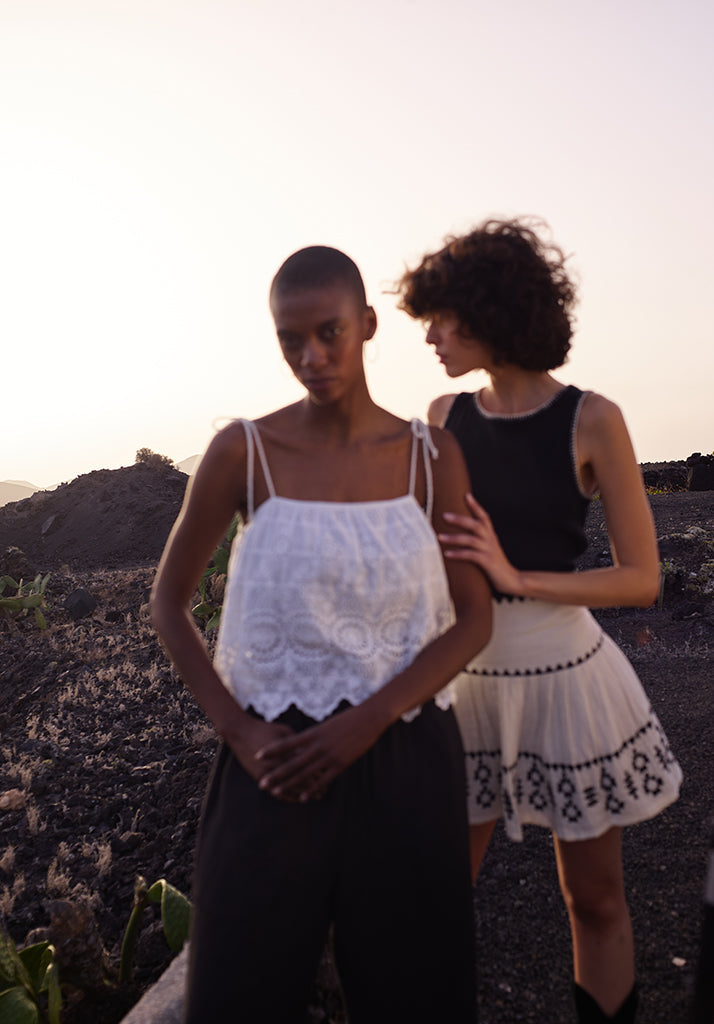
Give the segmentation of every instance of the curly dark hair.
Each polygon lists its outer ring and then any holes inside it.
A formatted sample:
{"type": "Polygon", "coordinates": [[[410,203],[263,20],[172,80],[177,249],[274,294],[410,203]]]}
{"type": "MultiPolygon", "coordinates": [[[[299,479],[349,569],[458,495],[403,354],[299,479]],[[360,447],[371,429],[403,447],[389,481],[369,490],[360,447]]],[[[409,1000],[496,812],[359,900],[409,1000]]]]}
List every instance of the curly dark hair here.
{"type": "Polygon", "coordinates": [[[414,318],[429,319],[439,313],[452,313],[460,320],[464,333],[488,345],[497,364],[510,363],[529,370],[545,371],[557,368],[565,362],[570,345],[576,288],[565,269],[566,258],[560,248],[539,238],[534,228],[547,226],[541,221],[519,219],[503,220],[489,219],[466,235],[446,238],[444,248],[426,255],[414,270],[407,270],[396,286],[400,308],[414,318]]]}

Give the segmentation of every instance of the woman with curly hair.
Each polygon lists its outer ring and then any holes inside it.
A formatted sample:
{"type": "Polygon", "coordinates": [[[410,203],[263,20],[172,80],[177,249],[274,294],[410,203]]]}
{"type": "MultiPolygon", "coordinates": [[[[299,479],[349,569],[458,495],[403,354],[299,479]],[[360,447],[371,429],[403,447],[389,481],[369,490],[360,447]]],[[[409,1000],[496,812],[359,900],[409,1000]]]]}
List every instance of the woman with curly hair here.
{"type": "Polygon", "coordinates": [[[587,609],[625,605],[647,607],[657,597],[659,581],[658,551],[652,517],[628,432],[619,408],[603,396],[560,383],[550,372],[563,365],[570,347],[575,290],[560,249],[543,241],[529,222],[489,220],[465,236],[450,239],[399,281],[400,308],[427,324],[427,337],[450,378],[483,369],[489,380],[479,392],[443,395],[430,404],[429,421],[454,432],[466,457],[473,494],[467,497],[472,517],[454,514],[446,518],[460,533],[441,537],[446,558],[473,562],[487,572],[493,591],[493,637],[457,683],[456,710],[466,754],[472,871],[476,878],[497,818],[503,817],[508,836],[519,841],[524,823],[552,829],[560,884],[572,928],[576,1008],[579,1022],[633,1021],[637,1004],[632,932],[622,871],[621,827],[652,817],[677,798],[682,773],[632,666],[587,609]],[[586,546],[584,523],[589,502],[597,492],[603,504],[612,550],[611,566],[576,572],[574,565],[586,546]]]}

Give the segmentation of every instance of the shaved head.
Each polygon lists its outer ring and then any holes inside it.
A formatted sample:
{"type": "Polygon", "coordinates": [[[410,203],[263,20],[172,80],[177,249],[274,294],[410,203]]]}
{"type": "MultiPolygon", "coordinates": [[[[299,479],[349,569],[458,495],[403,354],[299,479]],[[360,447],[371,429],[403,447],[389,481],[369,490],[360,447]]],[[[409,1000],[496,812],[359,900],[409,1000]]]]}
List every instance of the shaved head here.
{"type": "Polygon", "coordinates": [[[287,258],[275,275],[270,288],[270,304],[276,298],[296,289],[313,289],[337,285],[343,285],[353,293],[360,309],[364,309],[367,305],[365,289],[361,273],[352,259],[339,250],[326,246],[310,246],[297,251],[287,258]]]}

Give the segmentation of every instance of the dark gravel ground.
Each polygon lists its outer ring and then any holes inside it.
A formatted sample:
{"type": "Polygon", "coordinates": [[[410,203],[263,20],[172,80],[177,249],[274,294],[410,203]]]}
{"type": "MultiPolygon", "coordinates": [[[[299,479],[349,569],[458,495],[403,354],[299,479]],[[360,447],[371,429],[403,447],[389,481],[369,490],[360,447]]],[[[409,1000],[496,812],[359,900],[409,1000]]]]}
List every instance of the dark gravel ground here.
{"type": "MultiPolygon", "coordinates": [[[[162,876],[190,895],[192,857],[201,799],[215,747],[215,737],[169,667],[148,623],[146,600],[159,550],[131,563],[131,541],[122,567],[113,549],[109,568],[82,567],[81,522],[74,533],[63,519],[65,549],[51,556],[46,545],[23,541],[32,571],[50,569],[48,631],[39,633],[30,619],[0,626],[0,794],[19,789],[23,804],[0,812],[0,909],[11,936],[22,944],[31,930],[50,926],[67,978],[65,1024],[114,1024],[171,959],[156,915],[149,909],[137,951],[135,983],[118,990],[115,975],[122,934],[131,909],[134,879],[141,874],[151,883],[162,876]],[[99,601],[94,613],[75,623],[62,606],[64,597],[77,586],[85,586],[99,601]],[[57,900],[91,909],[99,936],[93,940],[86,919],[81,928],[60,922],[57,900]]],[[[657,495],[651,498],[667,569],[662,609],[601,613],[601,621],[635,663],[685,772],[681,799],[657,819],[626,831],[625,858],[642,993],[641,1024],[684,1024],[698,949],[709,823],[712,811],[714,600],[706,591],[706,563],[714,558],[714,493],[657,495]]],[[[475,892],[482,1024],[566,1024],[574,1019],[570,993],[570,949],[565,913],[561,904],[549,836],[534,827],[515,845],[497,829],[475,892]]],[[[340,1023],[342,1016],[326,982],[318,988],[312,1019],[340,1023]]],[[[595,506],[588,529],[592,545],[584,564],[597,564],[606,545],[599,507],[595,506]]],[[[121,518],[125,480],[118,491],[102,477],[107,530],[113,514],[121,518]]],[[[150,520],[154,549],[162,545],[176,509],[167,508],[163,524],[150,520]]],[[[9,510],[17,524],[23,513],[20,502],[9,510]]],[[[46,498],[43,522],[54,514],[46,498]]]]}

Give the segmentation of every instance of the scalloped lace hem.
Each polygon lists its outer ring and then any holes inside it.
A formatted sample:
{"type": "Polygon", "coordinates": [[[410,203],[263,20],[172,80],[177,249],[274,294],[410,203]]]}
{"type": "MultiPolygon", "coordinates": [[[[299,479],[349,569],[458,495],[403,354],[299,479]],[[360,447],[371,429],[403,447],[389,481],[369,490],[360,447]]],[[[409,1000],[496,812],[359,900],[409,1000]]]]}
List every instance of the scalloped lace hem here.
{"type": "MultiPolygon", "coordinates": [[[[329,703],[323,701],[318,704],[298,697],[294,694],[287,694],[282,702],[248,699],[243,706],[251,708],[266,721],[270,722],[274,721],[292,706],[307,716],[319,722],[329,718],[344,701],[353,706],[358,706],[362,702],[353,700],[354,694],[345,693],[333,697],[329,703]]],[[[452,685],[450,683],[433,697],[434,703],[442,710],[448,710],[452,704],[452,685]]],[[[422,705],[419,705],[402,714],[401,719],[406,722],[413,721],[420,713],[422,705]]]]}

